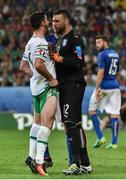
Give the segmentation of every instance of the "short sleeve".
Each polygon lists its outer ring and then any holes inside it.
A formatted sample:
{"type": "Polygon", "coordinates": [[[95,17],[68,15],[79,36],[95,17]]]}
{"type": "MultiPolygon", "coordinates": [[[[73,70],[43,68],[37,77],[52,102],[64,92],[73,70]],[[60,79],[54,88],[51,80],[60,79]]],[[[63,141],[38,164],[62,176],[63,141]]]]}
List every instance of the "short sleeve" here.
{"type": "Polygon", "coordinates": [[[22,58],[22,60],[27,62],[28,60],[26,52],[24,52],[22,58]]]}
{"type": "Polygon", "coordinates": [[[46,61],[47,58],[49,58],[49,54],[48,45],[44,45],[40,44],[36,46],[35,55],[35,60],[36,58],[41,59],[45,61],[46,61]]]}

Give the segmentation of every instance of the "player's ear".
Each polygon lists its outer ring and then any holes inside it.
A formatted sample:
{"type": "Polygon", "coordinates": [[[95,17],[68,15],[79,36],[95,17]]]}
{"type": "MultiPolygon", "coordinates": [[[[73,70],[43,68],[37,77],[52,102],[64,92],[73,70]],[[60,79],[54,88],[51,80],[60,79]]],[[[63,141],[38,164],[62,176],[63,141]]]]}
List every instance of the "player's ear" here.
{"type": "Polygon", "coordinates": [[[104,41],[104,46],[107,47],[108,45],[106,41],[104,41]]]}
{"type": "Polygon", "coordinates": [[[43,20],[41,23],[41,26],[45,27],[45,22],[43,20]]]}
{"type": "Polygon", "coordinates": [[[65,19],[65,23],[66,25],[69,24],[69,21],[66,17],[65,19]]]}

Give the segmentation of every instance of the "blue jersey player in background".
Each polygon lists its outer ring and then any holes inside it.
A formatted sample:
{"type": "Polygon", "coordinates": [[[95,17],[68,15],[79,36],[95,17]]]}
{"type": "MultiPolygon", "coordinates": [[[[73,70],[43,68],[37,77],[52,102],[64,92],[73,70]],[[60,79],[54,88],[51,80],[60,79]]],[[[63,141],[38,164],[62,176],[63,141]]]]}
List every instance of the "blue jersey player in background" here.
{"type": "Polygon", "coordinates": [[[96,47],[99,52],[98,57],[98,71],[96,83],[96,87],[91,97],[89,105],[89,113],[93,123],[94,128],[98,137],[95,144],[92,146],[95,148],[99,147],[106,142],[106,140],[100,128],[100,124],[98,114],[97,116],[98,111],[96,110],[100,110],[102,112],[104,111],[103,110],[109,115],[111,119],[112,139],[110,144],[105,147],[108,148],[113,148],[113,149],[117,148],[118,131],[119,129],[118,122],[120,113],[121,99],[119,84],[117,78],[117,74],[119,70],[119,54],[114,50],[109,48],[109,43],[107,37],[103,35],[100,35],[96,37],[96,47]]]}

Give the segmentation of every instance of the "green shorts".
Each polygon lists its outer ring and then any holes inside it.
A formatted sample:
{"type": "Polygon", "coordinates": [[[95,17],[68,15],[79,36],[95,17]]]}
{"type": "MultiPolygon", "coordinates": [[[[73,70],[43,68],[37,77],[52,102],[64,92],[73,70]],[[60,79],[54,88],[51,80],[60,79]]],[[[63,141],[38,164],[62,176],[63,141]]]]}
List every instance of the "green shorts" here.
{"type": "Polygon", "coordinates": [[[40,95],[36,96],[34,96],[34,108],[36,113],[40,113],[42,110],[46,102],[48,97],[53,96],[57,97],[55,96],[57,96],[57,92],[56,88],[47,87],[40,95]]]}

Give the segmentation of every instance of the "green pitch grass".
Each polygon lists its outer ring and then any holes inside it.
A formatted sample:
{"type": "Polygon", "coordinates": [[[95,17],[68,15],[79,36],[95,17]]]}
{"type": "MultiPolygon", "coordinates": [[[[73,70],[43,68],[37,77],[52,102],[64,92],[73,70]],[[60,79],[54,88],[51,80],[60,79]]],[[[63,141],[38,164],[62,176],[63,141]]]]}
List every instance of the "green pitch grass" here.
{"type": "MultiPolygon", "coordinates": [[[[67,167],[67,153],[65,141],[65,136],[63,131],[53,131],[51,135],[49,143],[50,145],[50,149],[54,163],[54,166],[48,170],[49,177],[40,177],[42,176],[32,174],[28,167],[25,165],[24,161],[28,154],[28,147],[29,133],[28,129],[20,132],[18,131],[0,131],[0,178],[3,179],[8,179],[6,178],[15,179],[54,179],[52,178],[59,179],[69,179],[67,178],[74,179],[100,179],[98,178],[107,179],[115,179],[126,178],[126,131],[121,131],[119,135],[119,145],[118,149],[110,149],[108,150],[103,146],[97,149],[92,149],[92,144],[95,142],[96,138],[94,131],[86,131],[88,144],[88,148],[91,162],[94,169],[93,174],[85,174],[77,176],[66,176],[62,174],[62,170],[67,167]]],[[[111,131],[108,129],[104,132],[107,139],[108,144],[111,137],[111,131]]]]}

